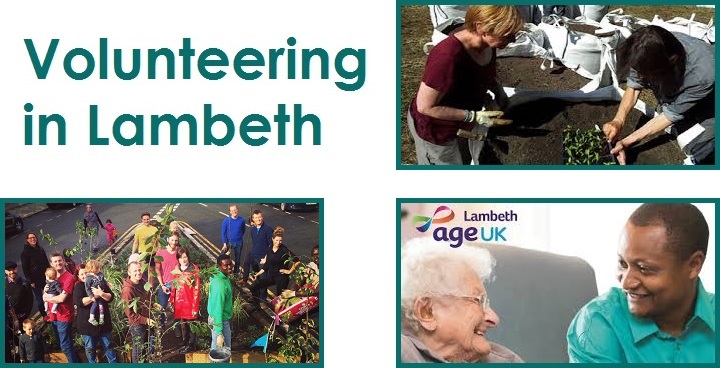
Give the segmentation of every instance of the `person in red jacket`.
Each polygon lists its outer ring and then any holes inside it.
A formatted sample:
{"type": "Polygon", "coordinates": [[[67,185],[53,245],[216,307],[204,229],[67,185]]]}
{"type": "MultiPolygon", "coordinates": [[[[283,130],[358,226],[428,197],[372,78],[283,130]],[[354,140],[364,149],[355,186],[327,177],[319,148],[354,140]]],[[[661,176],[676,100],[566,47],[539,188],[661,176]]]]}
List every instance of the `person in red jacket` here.
{"type": "Polygon", "coordinates": [[[175,279],[171,291],[169,302],[174,308],[174,316],[175,320],[180,322],[182,337],[182,346],[181,353],[188,353],[195,350],[195,346],[196,335],[190,328],[188,321],[194,321],[198,318],[200,302],[200,279],[198,267],[190,262],[189,254],[185,248],[178,247],[176,251],[176,256],[179,262],[175,269],[181,273],[175,273],[175,279]]]}

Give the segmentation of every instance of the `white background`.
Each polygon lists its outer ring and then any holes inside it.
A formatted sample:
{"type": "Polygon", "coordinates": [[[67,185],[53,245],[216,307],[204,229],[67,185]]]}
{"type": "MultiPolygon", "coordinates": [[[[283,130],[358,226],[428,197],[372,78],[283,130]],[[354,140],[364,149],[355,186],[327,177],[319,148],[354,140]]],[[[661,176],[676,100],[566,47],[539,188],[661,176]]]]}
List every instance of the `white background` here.
{"type": "Polygon", "coordinates": [[[370,362],[389,366],[395,363],[395,257],[396,197],[417,197],[715,197],[718,173],[705,171],[472,171],[396,171],[396,130],[398,113],[396,103],[396,8],[394,2],[303,1],[237,2],[221,1],[5,2],[0,5],[0,76],[2,95],[0,99],[0,158],[3,169],[2,197],[79,198],[168,197],[172,198],[325,197],[324,256],[325,363],[329,367],[365,367],[370,362]],[[74,81],[63,75],[60,56],[75,46],[95,50],[101,37],[108,38],[110,48],[180,48],[183,37],[190,37],[197,51],[214,46],[230,53],[248,46],[262,50],[283,47],[288,36],[297,37],[296,49],[322,47],[332,55],[344,47],[367,49],[365,86],[356,92],[342,92],[329,80],[244,81],[230,75],[222,80],[120,81],[115,79],[74,81]],[[322,145],[248,147],[237,137],[228,147],[169,146],[166,138],[160,146],[88,146],[87,105],[98,104],[108,133],[109,120],[121,113],[149,114],[188,112],[200,117],[203,103],[213,103],[214,110],[239,119],[250,113],[273,114],[278,103],[302,103],[305,112],[317,114],[322,120],[322,145]],[[23,104],[33,102],[37,113],[61,113],[68,121],[68,146],[23,146],[23,104]],[[36,80],[23,41],[27,37],[40,41],[61,38],[48,80],[36,80]]]}
{"type": "MultiPolygon", "coordinates": [[[[553,203],[549,204],[503,203],[476,204],[470,203],[431,203],[426,204],[407,204],[402,206],[408,211],[408,216],[401,222],[403,243],[411,237],[431,236],[433,230],[439,226],[450,227],[470,227],[495,226],[507,228],[502,232],[507,241],[498,244],[514,246],[581,258],[593,268],[599,294],[603,294],[613,287],[620,287],[616,277],[617,263],[617,251],[620,244],[620,237],[627,220],[640,203],[553,203]],[[442,225],[432,225],[430,230],[425,233],[417,231],[411,219],[416,215],[431,216],[439,205],[446,205],[456,214],[452,221],[442,225]],[[487,213],[491,210],[495,213],[504,213],[511,210],[517,215],[517,222],[468,222],[464,220],[464,213],[487,213]]],[[[710,233],[706,258],[700,276],[707,291],[715,292],[715,215],[715,205],[711,203],[695,203],[706,219],[710,233]]],[[[447,216],[448,211],[438,213],[438,218],[447,216]]]]}

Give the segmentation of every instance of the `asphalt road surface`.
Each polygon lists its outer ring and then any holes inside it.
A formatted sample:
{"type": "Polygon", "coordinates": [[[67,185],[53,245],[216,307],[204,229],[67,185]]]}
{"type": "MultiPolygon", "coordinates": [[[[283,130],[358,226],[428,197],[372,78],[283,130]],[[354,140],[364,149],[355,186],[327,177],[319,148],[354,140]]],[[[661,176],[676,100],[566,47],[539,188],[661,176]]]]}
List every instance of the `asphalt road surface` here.
{"type": "MultiPolygon", "coordinates": [[[[41,231],[51,234],[58,244],[51,246],[43,239],[40,244],[48,254],[67,248],[71,248],[77,243],[79,236],[75,232],[77,220],[82,221],[86,206],[82,205],[72,208],[49,209],[24,219],[25,231],[5,239],[5,260],[15,260],[18,264],[19,275],[23,275],[20,257],[24,244],[26,231],[33,231],[39,236],[41,231]]],[[[255,203],[238,203],[239,213],[248,223],[252,211],[258,209],[262,211],[265,223],[274,228],[281,225],[285,230],[284,243],[294,254],[309,256],[312,247],[320,243],[320,211],[302,212],[283,212],[275,205],[255,203]]],[[[176,207],[174,214],[177,219],[187,223],[214,244],[218,248],[222,248],[221,233],[222,220],[229,215],[229,203],[206,203],[173,203],[176,207]]],[[[131,226],[140,222],[140,213],[147,212],[153,216],[162,212],[166,203],[121,203],[99,202],[93,204],[93,210],[97,212],[104,224],[109,217],[121,234],[131,226]]],[[[251,243],[248,229],[244,238],[243,257],[250,251],[251,243]]],[[[107,245],[105,231],[101,229],[98,244],[102,247],[107,245]]],[[[85,252],[90,252],[89,244],[83,247],[85,252]]],[[[78,264],[82,260],[73,257],[78,264]]]]}

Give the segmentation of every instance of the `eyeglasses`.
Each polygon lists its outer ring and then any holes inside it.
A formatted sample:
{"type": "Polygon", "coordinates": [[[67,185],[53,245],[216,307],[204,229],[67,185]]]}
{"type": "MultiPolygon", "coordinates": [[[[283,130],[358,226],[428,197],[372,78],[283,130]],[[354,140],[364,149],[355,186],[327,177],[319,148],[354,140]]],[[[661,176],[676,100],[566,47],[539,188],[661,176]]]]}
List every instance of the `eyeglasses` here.
{"type": "Polygon", "coordinates": [[[467,300],[472,302],[476,304],[481,307],[484,312],[489,308],[490,301],[486,294],[484,293],[479,296],[468,296],[462,295],[442,294],[436,296],[451,297],[458,298],[467,300]]]}

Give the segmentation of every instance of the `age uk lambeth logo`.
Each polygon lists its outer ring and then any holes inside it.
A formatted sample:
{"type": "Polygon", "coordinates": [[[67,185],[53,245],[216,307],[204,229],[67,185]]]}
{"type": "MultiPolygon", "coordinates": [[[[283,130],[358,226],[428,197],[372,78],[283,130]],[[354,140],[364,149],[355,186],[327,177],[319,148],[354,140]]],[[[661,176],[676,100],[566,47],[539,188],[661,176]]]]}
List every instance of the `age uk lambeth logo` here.
{"type": "Polygon", "coordinates": [[[432,217],[417,215],[413,217],[412,221],[418,231],[422,232],[426,232],[430,228],[433,223],[438,224],[446,223],[454,219],[455,215],[453,211],[447,206],[438,206],[432,217]],[[440,213],[444,211],[449,211],[449,214],[442,216],[438,216],[439,212],[440,213]],[[420,226],[416,226],[420,223],[423,224],[420,226]]]}
{"type": "MultiPolygon", "coordinates": [[[[478,241],[499,243],[508,241],[507,236],[507,227],[503,226],[459,226],[449,227],[445,226],[436,226],[432,232],[433,238],[437,241],[445,241],[449,242],[451,247],[459,247],[466,241],[473,242],[478,241]]],[[[437,207],[432,216],[417,215],[412,218],[412,223],[419,232],[427,232],[433,224],[444,224],[452,221],[455,217],[454,211],[448,206],[442,205],[437,207]]],[[[469,222],[481,223],[514,222],[518,222],[518,215],[511,209],[499,212],[492,209],[486,212],[470,213],[464,210],[462,219],[465,224],[469,222]]]]}

